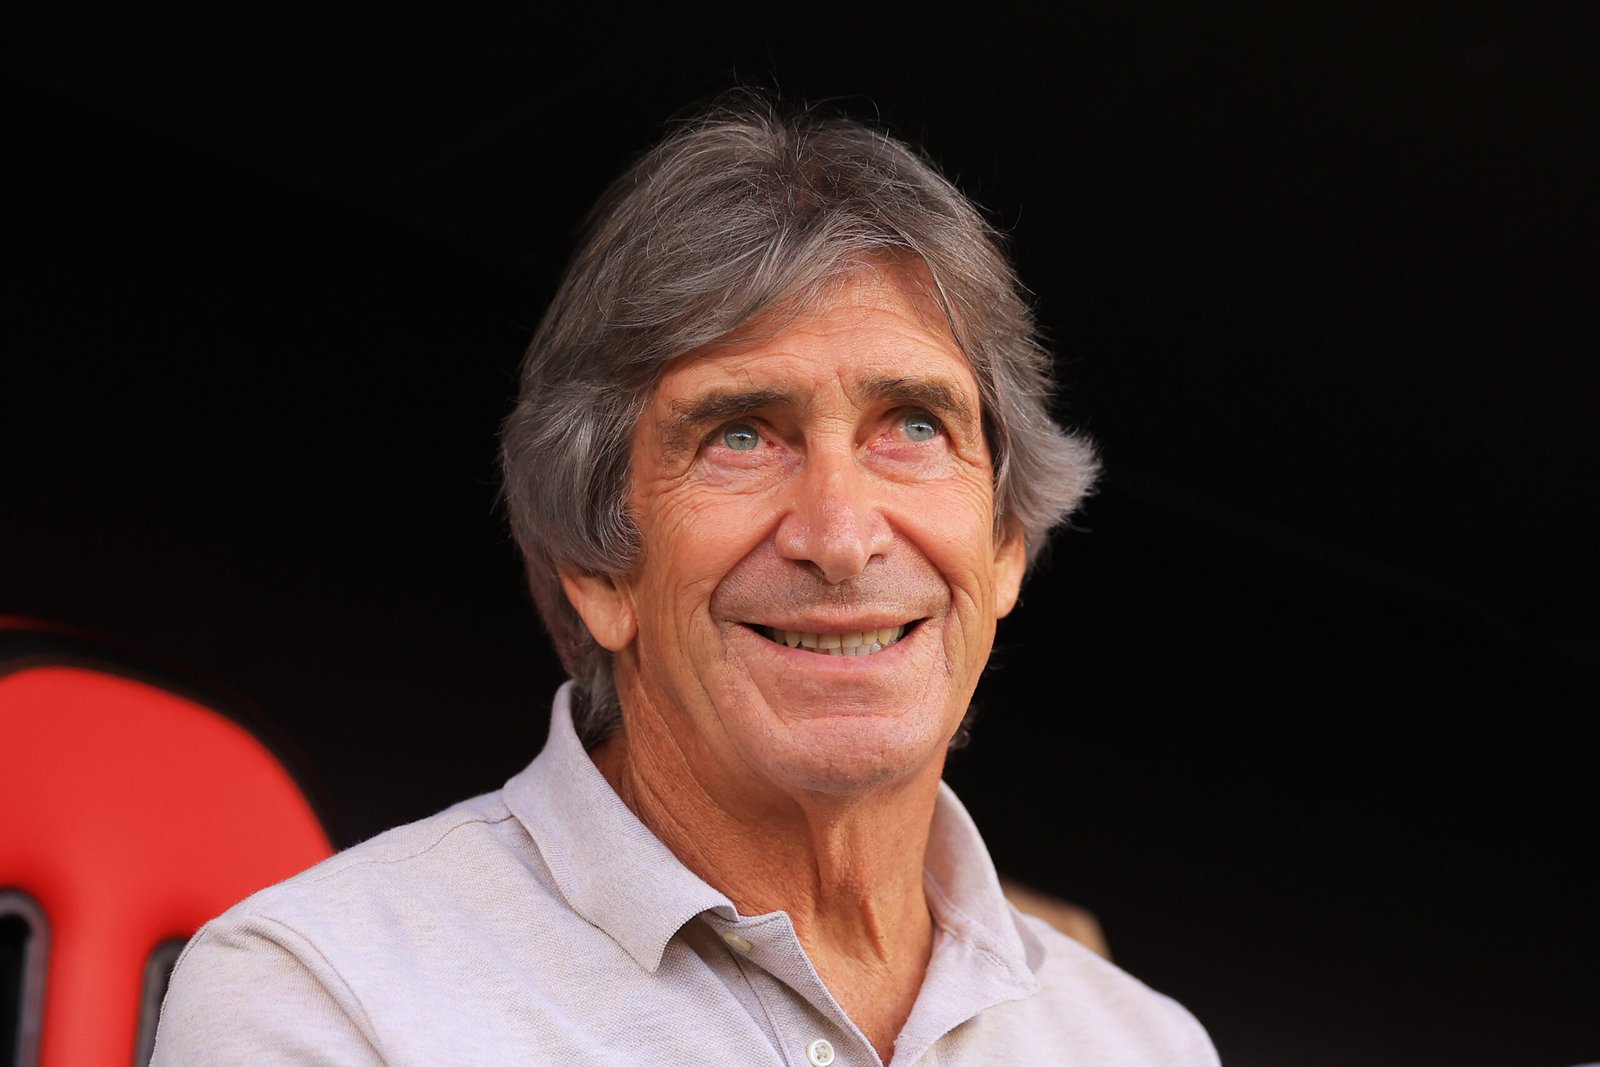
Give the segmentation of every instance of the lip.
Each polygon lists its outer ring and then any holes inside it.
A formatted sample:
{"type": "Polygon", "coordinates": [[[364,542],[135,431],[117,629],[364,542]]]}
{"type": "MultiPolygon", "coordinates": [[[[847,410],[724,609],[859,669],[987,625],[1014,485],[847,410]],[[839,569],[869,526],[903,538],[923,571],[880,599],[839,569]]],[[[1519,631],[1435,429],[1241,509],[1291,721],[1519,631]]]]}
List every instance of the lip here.
{"type": "Polygon", "coordinates": [[[824,634],[835,633],[839,634],[900,626],[911,628],[925,621],[928,616],[914,615],[892,615],[883,614],[847,617],[791,619],[777,621],[765,618],[757,619],[737,620],[737,624],[749,628],[765,628],[824,634]]]}
{"type": "Polygon", "coordinates": [[[769,623],[735,623],[732,628],[738,636],[732,639],[742,647],[749,647],[761,654],[772,656],[785,668],[846,675],[894,668],[913,651],[907,647],[919,641],[929,619],[919,616],[907,623],[885,616],[881,622],[833,622],[821,627],[815,622],[808,622],[802,626],[786,625],[781,628],[818,633],[846,633],[861,629],[916,624],[895,643],[872,655],[852,656],[827,655],[773,641],[751,628],[769,623]]]}

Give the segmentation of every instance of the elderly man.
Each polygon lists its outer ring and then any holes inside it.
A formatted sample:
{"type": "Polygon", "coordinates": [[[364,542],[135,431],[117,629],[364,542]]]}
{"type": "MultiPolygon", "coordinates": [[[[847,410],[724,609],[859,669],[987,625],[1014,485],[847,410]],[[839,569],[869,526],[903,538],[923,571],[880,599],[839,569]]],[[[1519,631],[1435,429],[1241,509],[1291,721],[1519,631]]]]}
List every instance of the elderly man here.
{"type": "Polygon", "coordinates": [[[1209,1039],[1183,1009],[1006,903],[979,835],[940,775],[994,641],[1033,556],[1091,482],[1092,452],[1048,418],[1048,364],[1008,263],[974,208],[912,151],[850,121],[722,108],[674,132],[605,195],[533,343],[503,440],[507,500],[536,601],[572,679],[557,695],[546,750],[502,790],[376,838],[245,902],[206,927],[185,952],[166,1002],[157,1063],[496,1064],[1215,1064],[1209,1039]]]}

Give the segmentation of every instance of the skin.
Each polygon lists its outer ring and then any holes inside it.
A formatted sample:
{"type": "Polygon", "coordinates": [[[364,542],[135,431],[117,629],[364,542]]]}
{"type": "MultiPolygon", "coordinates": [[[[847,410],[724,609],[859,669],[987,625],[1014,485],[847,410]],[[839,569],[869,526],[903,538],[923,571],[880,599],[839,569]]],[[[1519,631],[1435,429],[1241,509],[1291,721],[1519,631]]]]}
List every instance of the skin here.
{"type": "Polygon", "coordinates": [[[630,808],[697,874],[729,895],[744,915],[786,910],[823,981],[887,1062],[920,987],[931,950],[932,928],[922,885],[923,856],[945,754],[992,648],[996,623],[1015,603],[1026,560],[1020,536],[995,534],[992,466],[981,428],[979,393],[970,368],[915,272],[887,267],[863,271],[843,282],[824,307],[752,329],[741,339],[684,356],[671,365],[634,431],[630,504],[646,548],[635,572],[622,578],[563,573],[566,592],[599,644],[612,651],[625,726],[593,752],[596,763],[630,808]],[[874,655],[828,657],[769,640],[762,627],[829,634],[903,624],[907,635],[874,655]]]}

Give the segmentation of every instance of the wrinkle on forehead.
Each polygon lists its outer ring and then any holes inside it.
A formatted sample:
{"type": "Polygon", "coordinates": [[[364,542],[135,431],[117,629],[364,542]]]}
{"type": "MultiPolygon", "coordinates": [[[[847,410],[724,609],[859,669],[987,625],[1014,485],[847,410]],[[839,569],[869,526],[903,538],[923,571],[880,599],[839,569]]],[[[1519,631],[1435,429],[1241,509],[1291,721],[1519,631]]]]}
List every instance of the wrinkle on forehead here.
{"type": "Polygon", "coordinates": [[[764,345],[791,328],[804,330],[808,321],[852,306],[861,310],[864,315],[891,305],[913,311],[915,324],[932,336],[948,341],[967,360],[953,327],[950,314],[940,297],[941,288],[924,262],[912,254],[879,256],[774,304],[716,340],[673,357],[666,365],[666,373],[684,362],[716,353],[730,354],[764,345]]]}

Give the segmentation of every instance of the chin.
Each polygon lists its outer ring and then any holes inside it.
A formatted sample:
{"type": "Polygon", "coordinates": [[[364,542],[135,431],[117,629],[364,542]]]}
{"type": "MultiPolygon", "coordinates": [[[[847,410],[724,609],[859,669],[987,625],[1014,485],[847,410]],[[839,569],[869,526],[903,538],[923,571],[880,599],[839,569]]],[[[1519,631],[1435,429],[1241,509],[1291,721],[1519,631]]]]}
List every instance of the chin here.
{"type": "Polygon", "coordinates": [[[756,755],[768,776],[787,789],[836,797],[851,797],[931,776],[935,781],[941,773],[949,741],[958,721],[911,712],[896,716],[857,713],[791,718],[765,732],[756,755]]]}

